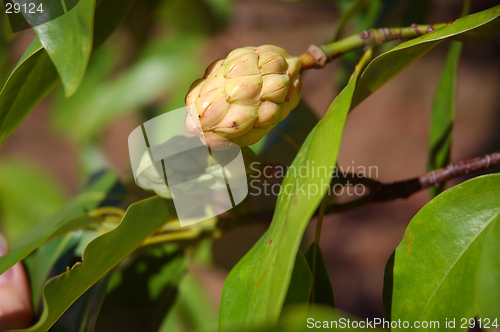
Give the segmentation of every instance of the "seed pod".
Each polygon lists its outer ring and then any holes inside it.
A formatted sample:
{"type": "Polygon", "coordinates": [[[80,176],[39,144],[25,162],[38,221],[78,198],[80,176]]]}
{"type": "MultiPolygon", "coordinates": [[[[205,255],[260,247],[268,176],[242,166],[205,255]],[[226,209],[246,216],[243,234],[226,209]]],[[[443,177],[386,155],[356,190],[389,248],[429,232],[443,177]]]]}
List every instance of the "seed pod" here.
{"type": "Polygon", "coordinates": [[[228,148],[231,142],[241,147],[247,146],[257,142],[279,122],[286,118],[292,109],[296,107],[300,99],[301,89],[301,62],[299,58],[292,56],[282,48],[270,45],[256,47],[247,47],[235,49],[224,59],[214,61],[207,69],[203,79],[198,80],[193,83],[185,99],[188,112],[186,119],[186,127],[192,133],[198,135],[204,144],[215,150],[220,150],[228,148]]]}

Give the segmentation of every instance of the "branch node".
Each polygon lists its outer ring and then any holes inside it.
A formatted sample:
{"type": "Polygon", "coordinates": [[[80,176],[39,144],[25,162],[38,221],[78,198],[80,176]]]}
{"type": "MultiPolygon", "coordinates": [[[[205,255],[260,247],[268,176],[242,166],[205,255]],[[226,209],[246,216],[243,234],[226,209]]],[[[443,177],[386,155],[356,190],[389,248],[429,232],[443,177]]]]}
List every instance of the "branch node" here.
{"type": "Polygon", "coordinates": [[[302,69],[305,70],[313,68],[320,69],[324,67],[328,61],[327,57],[323,51],[318,47],[314,45],[310,45],[306,52],[299,56],[299,58],[302,63],[302,69]]]}

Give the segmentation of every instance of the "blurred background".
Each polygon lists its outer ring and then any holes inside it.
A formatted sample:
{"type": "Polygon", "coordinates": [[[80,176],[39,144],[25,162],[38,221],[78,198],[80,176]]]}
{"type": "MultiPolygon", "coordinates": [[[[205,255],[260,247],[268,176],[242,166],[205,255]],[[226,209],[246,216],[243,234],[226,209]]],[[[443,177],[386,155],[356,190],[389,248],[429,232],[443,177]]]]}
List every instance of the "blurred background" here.
{"type": "MultiPolygon", "coordinates": [[[[167,111],[182,107],[185,94],[193,81],[202,76],[207,65],[238,47],[272,44],[285,48],[293,55],[301,55],[310,44],[320,45],[330,41],[343,12],[351,5],[350,1],[194,0],[137,0],[122,25],[92,58],[83,84],[73,97],[66,99],[59,85],[0,146],[0,228],[10,242],[17,241],[25,229],[60,210],[79,190],[91,174],[104,167],[111,169],[125,181],[130,181],[132,175],[129,161],[127,139],[131,131],[143,122],[167,111]]],[[[339,166],[377,166],[379,181],[392,182],[418,176],[426,172],[430,109],[435,89],[449,44],[442,43],[365,101],[350,114],[344,131],[339,166]]],[[[355,211],[326,217],[321,238],[321,245],[332,281],[338,308],[361,317],[382,317],[382,291],[384,267],[390,255],[401,240],[405,228],[413,216],[430,198],[426,191],[406,200],[362,208],[355,211]]],[[[500,40],[487,43],[465,44],[459,67],[458,99],[452,150],[452,162],[500,150],[500,40]]],[[[371,27],[406,26],[412,23],[432,23],[452,21],[460,16],[462,0],[387,0],[372,1],[347,24],[341,36],[347,36],[371,27]]],[[[213,243],[214,266],[197,268],[194,274],[207,296],[208,310],[217,313],[223,283],[229,271],[267,228],[264,224],[239,227],[213,243]]],[[[293,112],[309,111],[319,119],[345,83],[360,53],[354,52],[320,70],[307,71],[303,83],[303,106],[293,112]]],[[[31,29],[13,35],[5,17],[0,17],[0,82],[4,82],[35,35],[31,29]]],[[[492,0],[473,0],[472,13],[500,3],[492,0]]],[[[274,160],[264,153],[263,160],[286,164],[291,161],[277,153],[274,160]]],[[[315,226],[314,219],[304,243],[310,244],[315,226]]]]}

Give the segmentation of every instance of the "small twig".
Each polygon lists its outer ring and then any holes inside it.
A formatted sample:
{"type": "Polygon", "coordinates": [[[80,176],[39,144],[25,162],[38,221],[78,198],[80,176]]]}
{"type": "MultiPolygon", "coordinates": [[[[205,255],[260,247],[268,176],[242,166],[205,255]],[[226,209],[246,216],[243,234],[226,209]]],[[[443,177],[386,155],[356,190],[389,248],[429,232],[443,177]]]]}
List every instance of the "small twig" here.
{"type": "Polygon", "coordinates": [[[407,38],[414,38],[433,31],[446,25],[443,22],[438,24],[424,25],[419,25],[413,24],[409,27],[387,28],[371,29],[335,42],[323,45],[319,47],[311,45],[307,51],[299,57],[302,62],[302,70],[313,68],[323,68],[326,64],[339,56],[351,51],[381,45],[389,41],[396,40],[401,40],[407,38]]]}
{"type": "Polygon", "coordinates": [[[451,179],[474,172],[488,169],[500,163],[500,151],[485,156],[463,161],[453,164],[451,164],[445,168],[433,171],[420,177],[419,181],[423,189],[432,186],[438,186],[451,179]]]}
{"type": "Polygon", "coordinates": [[[358,76],[362,71],[367,64],[371,61],[373,53],[373,47],[367,47],[363,55],[357,65],[356,65],[354,70],[349,80],[349,82],[358,76]]]}
{"type": "Polygon", "coordinates": [[[340,180],[345,183],[362,184],[369,188],[370,192],[368,195],[356,200],[346,203],[330,205],[325,212],[329,214],[342,212],[350,210],[372,203],[378,203],[390,201],[402,198],[407,198],[419,191],[434,186],[439,187],[447,181],[471,173],[488,169],[500,163],[500,151],[485,156],[472,159],[451,164],[445,168],[433,171],[416,178],[389,184],[384,184],[372,179],[366,178],[353,174],[351,174],[340,180]]]}

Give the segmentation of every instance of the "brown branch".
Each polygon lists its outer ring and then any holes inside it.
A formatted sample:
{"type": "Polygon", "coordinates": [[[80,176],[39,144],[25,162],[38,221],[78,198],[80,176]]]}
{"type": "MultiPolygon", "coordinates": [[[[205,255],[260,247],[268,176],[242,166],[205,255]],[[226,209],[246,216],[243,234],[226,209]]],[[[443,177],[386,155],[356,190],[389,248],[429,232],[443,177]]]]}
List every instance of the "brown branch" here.
{"type": "Polygon", "coordinates": [[[452,164],[443,169],[433,171],[420,177],[419,180],[423,188],[434,186],[438,187],[448,180],[464,175],[481,170],[485,170],[500,163],[500,151],[488,155],[452,164]]]}
{"type": "Polygon", "coordinates": [[[442,23],[427,25],[419,25],[413,24],[409,27],[387,28],[371,29],[331,43],[319,46],[311,45],[307,51],[299,57],[302,63],[302,70],[306,70],[312,68],[321,69],[328,63],[334,59],[342,55],[357,49],[365,49],[370,47],[382,45],[386,42],[394,40],[401,40],[407,38],[414,38],[433,31],[446,25],[442,23]]]}
{"type": "Polygon", "coordinates": [[[386,202],[398,199],[407,198],[416,193],[424,189],[434,186],[439,187],[447,181],[465,175],[475,172],[488,169],[500,163],[500,151],[488,155],[452,164],[444,168],[433,171],[416,178],[389,184],[384,184],[375,180],[358,176],[354,174],[349,175],[343,179],[341,179],[341,183],[363,184],[371,190],[368,195],[350,202],[330,205],[326,211],[329,214],[342,212],[354,209],[368,204],[386,202]]]}
{"type": "MultiPolygon", "coordinates": [[[[326,208],[325,214],[333,214],[347,211],[370,204],[386,202],[401,199],[407,198],[416,193],[432,186],[439,186],[443,184],[447,181],[461,176],[488,169],[496,165],[500,164],[500,151],[485,156],[456,163],[450,165],[445,168],[436,170],[418,177],[398,182],[387,184],[382,183],[373,179],[364,177],[358,174],[348,174],[345,178],[336,179],[332,184],[332,189],[334,184],[352,185],[361,184],[365,186],[370,190],[368,195],[350,202],[339,204],[332,204],[326,208]]],[[[243,224],[269,224],[273,217],[275,211],[271,210],[256,212],[249,212],[238,214],[224,215],[220,217],[217,226],[220,231],[225,232],[243,224]]],[[[317,216],[318,210],[314,215],[317,216]]]]}

